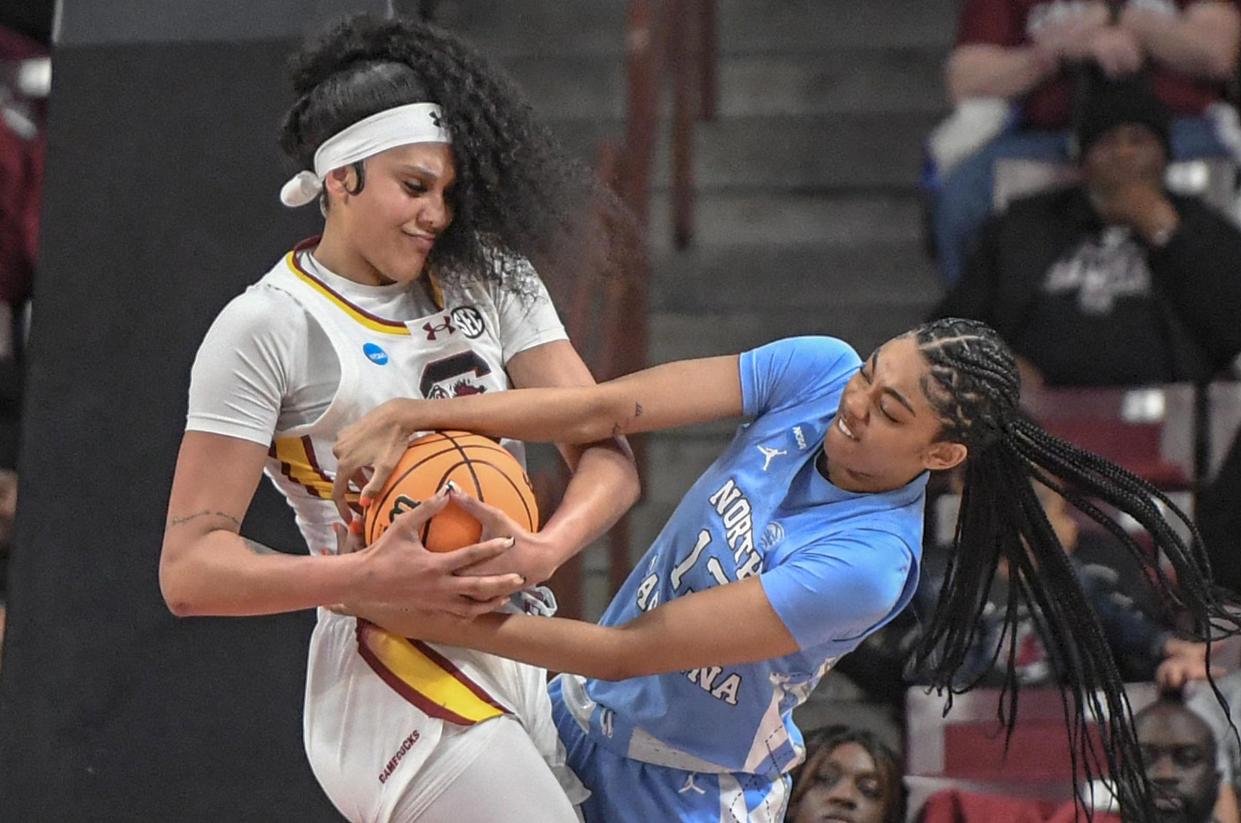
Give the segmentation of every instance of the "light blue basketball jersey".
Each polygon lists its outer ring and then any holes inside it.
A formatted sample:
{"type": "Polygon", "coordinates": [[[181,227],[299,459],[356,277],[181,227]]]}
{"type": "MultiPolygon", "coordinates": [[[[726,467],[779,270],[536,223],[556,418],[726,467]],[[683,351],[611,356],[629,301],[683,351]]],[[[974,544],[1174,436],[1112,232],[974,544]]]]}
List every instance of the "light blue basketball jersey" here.
{"type": "Polygon", "coordinates": [[[664,602],[688,593],[758,575],[771,604],[801,648],[794,654],[753,664],[708,668],[614,682],[566,680],[562,702],[599,746],[634,760],[696,772],[746,772],[774,779],[801,760],[802,739],[791,718],[792,709],[805,700],[830,665],[903,610],[916,588],[921,551],[925,473],[900,489],[876,495],[846,492],[827,482],[814,465],[847,381],[861,365],[858,355],[844,342],[824,336],[781,340],[741,355],[740,368],[745,414],[753,421],[742,426],[729,447],[694,484],[604,614],[603,625],[621,625],[664,602]]]}

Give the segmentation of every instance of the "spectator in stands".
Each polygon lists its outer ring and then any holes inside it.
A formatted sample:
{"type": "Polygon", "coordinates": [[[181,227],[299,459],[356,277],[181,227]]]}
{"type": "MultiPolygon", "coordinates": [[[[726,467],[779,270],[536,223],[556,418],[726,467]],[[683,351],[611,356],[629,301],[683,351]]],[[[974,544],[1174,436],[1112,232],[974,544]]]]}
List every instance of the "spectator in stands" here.
{"type": "Polygon", "coordinates": [[[1156,679],[1162,688],[1179,690],[1184,687],[1187,708],[1203,719],[1211,728],[1215,741],[1215,754],[1216,768],[1220,775],[1220,793],[1214,815],[1223,823],[1237,823],[1241,818],[1237,785],[1241,778],[1241,745],[1234,727],[1241,719],[1241,670],[1223,676],[1219,669],[1214,669],[1215,684],[1227,701],[1231,718],[1223,711],[1206,679],[1206,663],[1172,659],[1160,666],[1156,679]]]}
{"type": "MultiPolygon", "coordinates": [[[[1118,554],[1092,538],[1084,541],[1063,496],[1036,482],[1035,492],[1060,543],[1068,554],[1082,588],[1099,618],[1122,675],[1131,681],[1152,679],[1160,662],[1171,659],[1189,668],[1205,658],[1205,644],[1185,640],[1141,610],[1125,592],[1134,588],[1126,585],[1116,567],[1084,561],[1078,554],[1084,542],[1091,543],[1086,553],[1111,559],[1118,554]]],[[[1015,648],[1015,672],[1021,686],[1047,685],[1057,681],[1057,665],[1040,639],[1031,616],[1023,609],[1019,610],[1019,621],[1011,637],[1002,636],[1009,593],[1008,567],[1001,560],[988,602],[980,617],[980,624],[968,663],[959,674],[962,684],[980,678],[982,685],[1002,686],[1008,657],[1007,644],[1011,639],[1015,648]],[[997,658],[996,648],[1004,645],[997,658]]],[[[925,576],[915,599],[915,610],[936,597],[940,579],[928,572],[925,576]]]]}
{"type": "Polygon", "coordinates": [[[995,100],[989,124],[971,123],[964,133],[983,136],[984,145],[971,153],[968,147],[958,147],[953,154],[963,158],[952,169],[940,169],[941,189],[935,211],[935,233],[942,271],[950,284],[961,272],[967,245],[991,210],[994,162],[1004,156],[1063,161],[1069,154],[1068,132],[1075,113],[1075,100],[1087,77],[1138,78],[1150,84],[1158,98],[1175,114],[1169,145],[1175,159],[1229,155],[1226,141],[1236,134],[1235,113],[1222,101],[1226,84],[1234,79],[1241,36],[1241,14],[1234,0],[966,0],[959,22],[957,43],[945,67],[949,96],[963,113],[971,100],[995,100]]]}
{"type": "Polygon", "coordinates": [[[1019,200],[987,224],[963,277],[935,313],[979,319],[995,327],[1025,362],[1023,377],[1027,384],[1074,385],[1125,385],[1205,379],[1228,367],[1241,349],[1241,324],[1235,323],[1235,307],[1241,304],[1241,229],[1197,199],[1171,195],[1162,187],[1170,140],[1166,111],[1141,83],[1117,82],[1098,87],[1086,106],[1077,130],[1082,183],[1019,200]]]}
{"type": "Polygon", "coordinates": [[[1215,736],[1205,721],[1187,708],[1181,700],[1165,697],[1146,707],[1135,716],[1135,728],[1148,778],[1157,794],[1153,798],[1159,820],[1171,823],[1208,823],[1216,819],[1213,813],[1220,790],[1220,774],[1216,767],[1215,736]]]}
{"type": "Polygon", "coordinates": [[[793,775],[793,787],[786,819],[792,823],[811,823],[827,819],[864,823],[902,823],[905,818],[906,797],[902,780],[903,770],[897,755],[870,732],[841,726],[831,726],[817,731],[806,739],[807,759],[793,775]]]}

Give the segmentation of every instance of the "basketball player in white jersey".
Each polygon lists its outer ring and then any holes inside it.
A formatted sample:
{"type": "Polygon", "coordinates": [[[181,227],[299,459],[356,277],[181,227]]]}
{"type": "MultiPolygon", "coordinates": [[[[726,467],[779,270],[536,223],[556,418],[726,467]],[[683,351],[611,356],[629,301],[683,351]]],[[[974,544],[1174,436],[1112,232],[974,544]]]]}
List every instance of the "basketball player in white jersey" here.
{"type": "MultiPolygon", "coordinates": [[[[322,236],[299,244],[220,313],[200,348],[192,373],[187,428],[176,467],[159,570],[164,598],[177,615],[260,615],[360,599],[415,603],[467,616],[503,606],[513,592],[547,579],[556,567],[608,528],[637,497],[636,472],[624,444],[608,440],[565,452],[576,471],[561,507],[538,534],[514,534],[446,555],[432,555],[417,542],[417,525],[447,504],[446,495],[420,506],[364,552],[338,555],[341,516],[331,496],[336,464],[330,448],[342,428],[391,398],[442,398],[522,387],[590,384],[590,374],[570,344],[530,257],[553,260],[565,241],[588,242],[574,221],[592,196],[591,183],[560,155],[510,89],[475,55],[441,32],[410,22],[359,17],[334,28],[300,54],[294,77],[298,98],[285,119],[281,146],[304,169],[281,189],[285,206],[318,204],[326,216],[322,236]],[[263,471],[293,507],[310,556],[280,554],[239,536],[239,527],[263,471]]],[[[305,703],[304,741],[313,771],[335,805],[350,821],[572,820],[585,791],[567,769],[551,717],[543,670],[477,652],[407,640],[320,608],[310,646],[305,703]]]]}

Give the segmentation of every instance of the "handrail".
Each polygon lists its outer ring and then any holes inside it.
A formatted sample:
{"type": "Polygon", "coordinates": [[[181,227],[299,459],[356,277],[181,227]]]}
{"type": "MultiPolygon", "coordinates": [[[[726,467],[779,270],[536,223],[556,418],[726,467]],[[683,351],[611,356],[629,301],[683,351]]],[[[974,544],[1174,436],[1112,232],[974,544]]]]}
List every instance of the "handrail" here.
{"type": "MultiPolygon", "coordinates": [[[[625,13],[625,118],[621,142],[606,142],[599,147],[597,161],[598,177],[608,183],[633,216],[639,237],[636,249],[625,259],[623,273],[609,279],[601,290],[589,277],[577,280],[567,306],[566,327],[598,379],[605,380],[643,368],[647,364],[651,266],[647,248],[656,151],[658,145],[663,78],[670,76],[674,92],[671,142],[673,158],[672,190],[674,239],[680,249],[692,240],[693,210],[693,124],[703,116],[713,116],[715,109],[715,0],[676,0],[666,4],[651,0],[630,0],[625,13]]],[[[626,514],[608,533],[610,595],[620,588],[629,570],[630,518],[626,514]]],[[[563,613],[579,617],[582,611],[581,560],[575,557],[554,578],[563,613]]],[[[536,477],[536,485],[546,498],[557,498],[568,478],[563,472],[559,478],[536,477]]],[[[632,439],[640,476],[645,476],[645,451],[643,437],[632,439]]]]}
{"type": "Polygon", "coordinates": [[[673,0],[669,5],[668,34],[668,61],[673,81],[673,97],[671,181],[673,237],[676,249],[686,249],[692,244],[695,218],[694,126],[697,121],[714,119],[717,106],[717,59],[716,0],[673,0]]]}

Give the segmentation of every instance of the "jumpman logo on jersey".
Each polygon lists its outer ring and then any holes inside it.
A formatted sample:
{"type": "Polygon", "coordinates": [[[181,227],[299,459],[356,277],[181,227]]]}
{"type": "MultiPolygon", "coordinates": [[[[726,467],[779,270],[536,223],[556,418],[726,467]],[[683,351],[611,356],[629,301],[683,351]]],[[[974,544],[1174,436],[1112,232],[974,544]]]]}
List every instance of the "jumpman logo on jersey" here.
{"type": "Polygon", "coordinates": [[[701,795],[705,795],[705,790],[695,784],[696,773],[689,773],[683,786],[678,791],[679,794],[683,794],[689,791],[693,791],[701,795]]]}
{"type": "Polygon", "coordinates": [[[786,450],[782,450],[766,447],[760,445],[756,447],[765,457],[763,468],[764,473],[768,470],[771,460],[775,457],[789,454],[786,450]]]}

